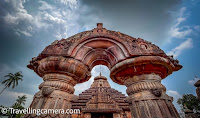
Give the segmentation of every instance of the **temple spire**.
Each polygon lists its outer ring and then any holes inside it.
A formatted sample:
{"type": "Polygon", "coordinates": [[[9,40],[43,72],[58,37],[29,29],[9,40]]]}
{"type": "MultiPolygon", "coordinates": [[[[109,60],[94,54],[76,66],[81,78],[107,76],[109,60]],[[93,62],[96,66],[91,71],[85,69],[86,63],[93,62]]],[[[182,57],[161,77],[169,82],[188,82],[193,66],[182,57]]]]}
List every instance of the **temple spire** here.
{"type": "Polygon", "coordinates": [[[92,84],[90,88],[97,88],[106,87],[110,87],[110,86],[109,82],[108,82],[106,77],[102,76],[100,72],[100,75],[94,78],[94,82],[92,84]]]}
{"type": "Polygon", "coordinates": [[[101,64],[100,66],[100,77],[101,75],[101,64]]]}

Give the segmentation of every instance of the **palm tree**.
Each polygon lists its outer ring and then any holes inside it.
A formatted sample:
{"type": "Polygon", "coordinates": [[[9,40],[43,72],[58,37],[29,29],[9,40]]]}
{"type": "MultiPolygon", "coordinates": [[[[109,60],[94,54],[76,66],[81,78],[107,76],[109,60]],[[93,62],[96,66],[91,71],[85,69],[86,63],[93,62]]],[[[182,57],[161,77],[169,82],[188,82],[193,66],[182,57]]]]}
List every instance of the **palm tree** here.
{"type": "Polygon", "coordinates": [[[24,95],[20,97],[19,95],[17,101],[16,99],[16,104],[21,105],[25,105],[26,99],[27,99],[26,95],[24,95]]]}
{"type": "Polygon", "coordinates": [[[21,71],[17,72],[15,74],[11,73],[10,73],[3,78],[9,78],[5,80],[1,83],[4,84],[5,84],[5,88],[2,90],[0,94],[7,88],[9,88],[12,84],[12,89],[16,87],[18,85],[18,81],[21,80],[22,82],[23,78],[22,80],[23,76],[21,71]]]}
{"type": "MultiPolygon", "coordinates": [[[[25,108],[21,105],[23,104],[24,106],[27,98],[26,95],[22,95],[24,96],[18,96],[18,98],[17,98],[15,103],[11,106],[12,108],[20,110],[24,109],[25,108]]],[[[22,118],[20,117],[25,114],[22,113],[18,113],[18,115],[16,112],[12,113],[9,111],[7,112],[7,116],[10,116],[7,118],[22,118]]]]}

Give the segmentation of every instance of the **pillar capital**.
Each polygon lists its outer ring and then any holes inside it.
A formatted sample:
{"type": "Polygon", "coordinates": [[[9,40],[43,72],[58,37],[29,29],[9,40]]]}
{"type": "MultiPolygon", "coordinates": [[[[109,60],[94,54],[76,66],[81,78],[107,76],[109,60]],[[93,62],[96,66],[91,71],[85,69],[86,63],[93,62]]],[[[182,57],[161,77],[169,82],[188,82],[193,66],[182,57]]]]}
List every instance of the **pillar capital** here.
{"type": "MultiPolygon", "coordinates": [[[[114,66],[112,67],[110,76],[113,81],[119,84],[124,85],[126,84],[125,81],[130,78],[132,78],[132,81],[140,81],[136,79],[138,79],[138,75],[146,74],[150,74],[154,73],[155,75],[159,75],[161,80],[162,79],[163,79],[169,75],[174,71],[176,71],[176,68],[173,63],[169,60],[165,58],[158,56],[140,56],[138,57],[127,59],[118,63],[114,66]]],[[[141,77],[140,79],[142,79],[141,77]]]]}
{"type": "Polygon", "coordinates": [[[34,70],[40,77],[44,77],[49,74],[53,74],[54,73],[59,74],[64,76],[65,75],[71,77],[77,82],[74,83],[81,83],[87,81],[91,76],[90,71],[89,71],[87,66],[86,66],[81,62],[77,60],[72,58],[68,58],[60,56],[50,56],[40,60],[35,60],[33,59],[28,66],[29,68],[34,70]]]}

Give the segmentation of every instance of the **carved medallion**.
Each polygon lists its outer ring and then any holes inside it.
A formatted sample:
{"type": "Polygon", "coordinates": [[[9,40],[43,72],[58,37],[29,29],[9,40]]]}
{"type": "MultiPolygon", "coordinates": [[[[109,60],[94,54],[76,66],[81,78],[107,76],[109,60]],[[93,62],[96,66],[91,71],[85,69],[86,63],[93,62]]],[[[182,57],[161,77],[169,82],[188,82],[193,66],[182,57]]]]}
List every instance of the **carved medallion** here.
{"type": "Polygon", "coordinates": [[[162,93],[161,89],[151,89],[152,94],[153,94],[157,97],[159,97],[163,94],[162,93]]]}
{"type": "Polygon", "coordinates": [[[52,93],[55,89],[51,87],[44,87],[43,86],[42,91],[43,96],[47,97],[48,96],[52,93]]]}

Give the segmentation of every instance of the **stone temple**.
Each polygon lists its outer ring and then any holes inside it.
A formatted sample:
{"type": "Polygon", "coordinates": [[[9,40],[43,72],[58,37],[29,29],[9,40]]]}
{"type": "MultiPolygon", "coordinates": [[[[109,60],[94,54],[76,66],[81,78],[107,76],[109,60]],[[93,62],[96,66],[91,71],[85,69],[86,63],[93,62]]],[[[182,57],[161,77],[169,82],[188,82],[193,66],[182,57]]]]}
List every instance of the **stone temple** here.
{"type": "MultiPolygon", "coordinates": [[[[124,109],[128,102],[132,118],[180,118],[179,114],[172,103],[174,99],[166,94],[166,88],[161,83],[161,81],[174,72],[179,70],[183,67],[179,63],[179,61],[170,56],[166,55],[166,53],[157,46],[140,38],[135,38],[117,31],[112,31],[104,28],[102,23],[97,23],[97,27],[91,30],[82,32],[68,38],[55,41],[44,49],[38,56],[33,58],[27,66],[27,67],[31,69],[45,81],[39,85],[39,91],[35,94],[32,102],[29,108],[36,109],[71,109],[74,107],[81,107],[79,103],[83,101],[84,104],[87,100],[83,100],[82,97],[92,90],[93,86],[85,93],[83,92],[78,99],[74,92],[74,86],[89,80],[91,77],[91,71],[93,67],[100,64],[108,67],[110,71],[110,78],[116,83],[127,87],[126,91],[127,95],[124,105],[115,105],[113,108],[113,117],[107,111],[112,111],[110,108],[112,102],[117,104],[116,99],[112,99],[112,90],[98,94],[99,92],[106,91],[104,88],[96,91],[97,94],[93,94],[92,98],[87,102],[85,106],[81,108],[82,112],[86,118],[100,118],[102,114],[98,114],[98,108],[108,106],[104,116],[107,116],[117,118],[126,117],[126,115],[117,115],[119,109],[124,114],[130,114],[124,109]],[[108,96],[100,98],[105,99],[109,102],[108,103],[99,103],[99,96],[108,96]]],[[[65,114],[43,114],[39,116],[35,114],[25,115],[28,118],[38,117],[40,118],[44,117],[59,118],[69,118],[73,115],[65,114]]]]}
{"type": "Polygon", "coordinates": [[[112,88],[111,87],[107,80],[108,79],[100,74],[101,75],[96,77],[95,76],[94,81],[90,88],[80,94],[77,99],[72,102],[72,108],[75,109],[80,109],[81,111],[81,116],[78,117],[81,117],[88,116],[93,118],[94,117],[96,118],[97,116],[103,118],[111,118],[116,117],[131,118],[130,108],[129,107],[129,103],[124,100],[126,100],[126,96],[120,92],[112,88]]]}

